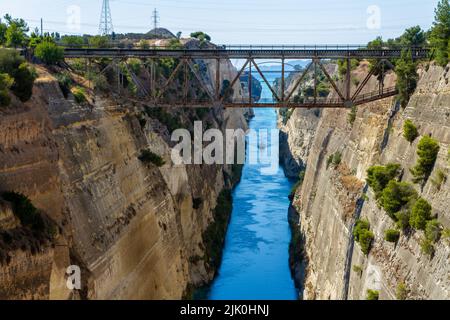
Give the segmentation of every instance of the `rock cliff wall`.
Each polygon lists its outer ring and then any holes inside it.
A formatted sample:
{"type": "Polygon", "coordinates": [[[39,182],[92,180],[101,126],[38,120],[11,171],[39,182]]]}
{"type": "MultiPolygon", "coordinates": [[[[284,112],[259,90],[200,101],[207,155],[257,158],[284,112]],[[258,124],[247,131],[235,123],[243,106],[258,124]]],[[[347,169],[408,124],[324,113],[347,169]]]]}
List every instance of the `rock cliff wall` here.
{"type": "MultiPolygon", "coordinates": [[[[74,297],[66,286],[66,267],[77,264],[82,270],[82,290],[76,293],[75,298],[104,299],[178,299],[187,293],[187,287],[202,285],[211,280],[214,274],[205,261],[205,245],[201,235],[213,220],[212,213],[221,190],[231,185],[231,167],[219,165],[173,165],[170,158],[171,146],[168,129],[158,120],[146,114],[143,106],[112,95],[94,96],[88,91],[88,104],[78,105],[71,97],[65,99],[53,75],[38,67],[39,76],[34,86],[32,99],[24,104],[14,100],[12,107],[4,111],[0,119],[0,191],[20,192],[27,196],[37,208],[49,216],[60,227],[54,243],[43,243],[34,250],[28,247],[13,246],[1,252],[0,269],[0,299],[65,299],[74,297]],[[149,149],[163,158],[166,163],[161,167],[144,163],[138,159],[143,149],[149,149]]],[[[246,117],[250,110],[227,111],[216,109],[206,114],[208,125],[218,128],[247,128],[246,117]]],[[[0,230],[5,237],[22,228],[11,214],[11,210],[6,202],[0,206],[0,230]]],[[[178,115],[187,127],[192,125],[188,112],[180,110],[178,115]]],[[[223,64],[229,74],[236,72],[230,64],[223,64]]]]}
{"type": "MultiPolygon", "coordinates": [[[[382,299],[395,299],[397,286],[401,283],[406,286],[408,299],[450,299],[450,247],[447,241],[441,240],[435,246],[435,255],[431,258],[420,251],[420,241],[423,231],[413,231],[409,234],[401,234],[399,242],[395,245],[384,240],[384,230],[394,227],[394,223],[381,208],[377,206],[373,192],[365,185],[366,171],[371,165],[395,162],[400,164],[404,170],[403,181],[411,181],[409,170],[417,161],[416,149],[420,137],[411,144],[402,136],[404,120],[410,119],[417,125],[421,136],[431,135],[440,142],[440,150],[432,176],[439,170],[449,171],[448,153],[450,138],[450,89],[448,69],[432,65],[426,70],[420,70],[420,82],[406,109],[401,110],[392,98],[359,106],[353,125],[348,122],[348,110],[324,110],[318,120],[311,121],[311,111],[294,112],[285,129],[288,138],[290,153],[297,155],[306,165],[304,182],[294,195],[293,206],[299,215],[300,236],[297,241],[303,252],[302,261],[293,262],[293,267],[304,286],[304,299],[365,299],[368,289],[378,290],[382,299]],[[351,235],[354,222],[357,217],[367,218],[376,237],[368,257],[363,254],[359,245],[354,243],[351,235]],[[336,166],[326,160],[337,154],[341,155],[341,162],[336,166]],[[353,271],[353,266],[360,267],[360,272],[353,271]]],[[[438,190],[429,179],[422,191],[416,184],[417,191],[433,206],[433,212],[444,227],[449,228],[450,183],[445,181],[438,190]]],[[[386,80],[388,86],[395,84],[395,76],[391,74],[386,80]]],[[[371,79],[367,91],[376,88],[376,79],[371,79]]],[[[362,64],[354,73],[355,78],[368,65],[362,64]]]]}

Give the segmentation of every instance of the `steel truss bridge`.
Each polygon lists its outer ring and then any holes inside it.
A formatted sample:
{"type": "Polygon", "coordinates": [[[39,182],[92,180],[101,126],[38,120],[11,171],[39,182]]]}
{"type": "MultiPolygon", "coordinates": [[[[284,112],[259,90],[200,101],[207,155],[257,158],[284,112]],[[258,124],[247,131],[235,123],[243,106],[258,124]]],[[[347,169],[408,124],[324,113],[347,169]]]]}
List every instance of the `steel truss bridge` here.
{"type": "Polygon", "coordinates": [[[397,95],[399,91],[394,87],[385,88],[384,83],[385,68],[395,71],[393,60],[401,57],[402,53],[406,50],[414,60],[429,58],[430,50],[422,47],[370,48],[363,46],[316,45],[310,46],[250,46],[234,45],[200,49],[175,49],[164,47],[153,47],[149,49],[122,49],[66,48],[64,52],[65,59],[83,58],[87,61],[86,66],[94,59],[108,59],[112,61],[100,72],[102,73],[111,68],[117,72],[118,90],[123,88],[123,69],[119,65],[124,66],[138,90],[140,96],[156,106],[177,107],[201,107],[215,105],[222,105],[226,107],[265,107],[288,108],[347,108],[397,95]],[[273,100],[255,102],[252,97],[252,74],[258,75],[268,87],[273,95],[273,100]],[[351,70],[351,59],[371,60],[373,66],[362,81],[353,81],[351,70]],[[280,79],[277,87],[266,78],[269,71],[264,71],[257,61],[262,59],[280,62],[281,69],[279,73],[280,79]],[[330,75],[325,66],[328,60],[342,60],[346,62],[346,71],[343,79],[338,80],[330,75]],[[336,98],[320,97],[318,87],[318,74],[324,75],[336,98]],[[127,62],[131,57],[145,61],[145,81],[134,72],[127,62]],[[224,74],[223,69],[224,64],[233,59],[241,59],[245,62],[234,75],[224,74]],[[194,81],[202,91],[207,100],[195,101],[189,97],[189,87],[194,81]],[[286,70],[289,60],[312,60],[302,71],[286,70]],[[308,96],[300,98],[295,94],[308,77],[314,92],[308,96]],[[171,59],[173,66],[166,75],[161,74],[156,64],[163,59],[171,59]],[[378,91],[361,93],[369,81],[374,76],[377,69],[378,91]],[[236,99],[233,92],[243,92],[239,80],[242,75],[247,75],[248,81],[243,99],[236,99]],[[181,96],[169,102],[163,98],[168,92],[175,91],[170,87],[175,85],[181,89],[181,96]],[[286,87],[286,77],[293,72],[297,72],[290,86],[286,87]],[[202,73],[199,69],[199,61],[202,61],[202,73]],[[211,75],[206,82],[204,73],[211,75]],[[352,82],[357,83],[352,91],[352,82]]]}

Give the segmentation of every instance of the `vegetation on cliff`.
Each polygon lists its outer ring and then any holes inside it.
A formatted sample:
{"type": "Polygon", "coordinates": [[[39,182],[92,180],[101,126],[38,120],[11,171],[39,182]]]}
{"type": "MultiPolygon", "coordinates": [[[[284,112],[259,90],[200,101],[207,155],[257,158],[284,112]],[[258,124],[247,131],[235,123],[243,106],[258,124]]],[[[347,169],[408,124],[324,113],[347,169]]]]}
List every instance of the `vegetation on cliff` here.
{"type": "Polygon", "coordinates": [[[374,238],[374,234],[373,233],[370,229],[370,224],[368,220],[364,220],[360,219],[360,220],[356,221],[355,226],[353,230],[353,235],[355,239],[355,241],[359,243],[362,251],[364,254],[368,255],[374,238]]]}
{"type": "Polygon", "coordinates": [[[436,61],[439,65],[444,66],[448,63],[450,56],[450,5],[449,0],[440,0],[435,11],[435,20],[431,29],[429,36],[430,43],[435,50],[434,57],[436,61]]]}
{"type": "Polygon", "coordinates": [[[411,143],[416,139],[419,135],[417,128],[411,120],[407,119],[404,123],[403,130],[403,135],[406,140],[411,143]]]}
{"type": "MultiPolygon", "coordinates": [[[[3,78],[2,84],[3,88],[3,97],[5,97],[8,88],[23,102],[27,101],[31,98],[34,81],[37,76],[35,70],[26,63],[24,58],[20,56],[18,52],[14,50],[4,49],[0,49],[0,74],[3,74],[2,78],[3,78]],[[14,79],[13,80],[12,84],[10,78],[14,79]],[[8,78],[4,75],[8,75],[8,78]]],[[[9,100],[4,98],[5,105],[9,104],[9,100]]]]}
{"type": "Polygon", "coordinates": [[[144,163],[149,164],[153,164],[159,167],[163,166],[165,163],[165,161],[158,155],[147,149],[143,149],[145,150],[142,150],[140,156],[137,158],[144,163]]]}
{"type": "Polygon", "coordinates": [[[414,177],[413,181],[416,183],[423,183],[427,181],[434,167],[440,148],[438,141],[428,136],[424,136],[420,141],[417,148],[417,154],[419,157],[416,166],[410,169],[411,173],[414,177]]]}
{"type": "Polygon", "coordinates": [[[232,208],[232,197],[231,190],[227,189],[223,189],[219,195],[217,200],[217,204],[213,212],[214,221],[211,222],[203,234],[203,241],[205,248],[205,260],[208,267],[212,270],[217,270],[221,263],[223,244],[232,208]]]}
{"type": "Polygon", "coordinates": [[[5,192],[1,194],[2,198],[12,204],[14,214],[19,219],[22,226],[30,228],[35,233],[45,236],[52,240],[56,234],[57,230],[55,225],[48,220],[32,203],[27,197],[22,194],[15,192],[5,192]]]}

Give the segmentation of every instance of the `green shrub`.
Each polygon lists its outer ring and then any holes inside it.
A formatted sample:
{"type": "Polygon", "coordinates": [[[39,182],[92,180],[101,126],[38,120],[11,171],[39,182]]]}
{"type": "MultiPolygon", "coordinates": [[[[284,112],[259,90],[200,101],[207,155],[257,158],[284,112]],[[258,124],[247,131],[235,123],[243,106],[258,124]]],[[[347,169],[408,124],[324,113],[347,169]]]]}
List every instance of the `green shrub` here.
{"type": "Polygon", "coordinates": [[[103,74],[96,73],[92,72],[89,72],[87,75],[87,79],[91,82],[94,90],[102,91],[106,91],[109,87],[109,84],[107,79],[105,75],[103,74]]]}
{"type": "Polygon", "coordinates": [[[446,238],[444,239],[450,238],[450,228],[445,228],[442,232],[442,238],[446,238]]]}
{"type": "Polygon", "coordinates": [[[342,157],[342,153],[338,151],[328,157],[327,160],[327,170],[331,164],[332,165],[335,167],[336,167],[341,163],[342,157]]]}
{"type": "Polygon", "coordinates": [[[381,196],[382,192],[386,187],[390,180],[392,180],[397,177],[400,173],[401,168],[399,164],[389,164],[385,166],[374,166],[370,167],[367,171],[367,180],[368,185],[373,189],[377,200],[381,196]]]}
{"type": "Polygon", "coordinates": [[[420,141],[418,145],[417,153],[419,158],[415,167],[410,170],[414,178],[414,183],[425,182],[428,178],[432,171],[438,154],[440,149],[439,144],[436,140],[428,136],[424,136],[420,141]]]}
{"type": "Polygon", "coordinates": [[[354,269],[352,270],[360,276],[358,277],[361,277],[363,272],[362,266],[358,265],[353,265],[352,269],[354,269]]]}
{"type": "Polygon", "coordinates": [[[27,101],[31,98],[32,94],[32,90],[34,82],[37,76],[34,68],[30,68],[23,57],[19,55],[18,51],[7,49],[0,49],[0,73],[6,73],[15,80],[11,87],[11,91],[23,102],[27,101]]]}
{"type": "Polygon", "coordinates": [[[438,241],[440,241],[439,240],[441,236],[442,227],[440,223],[435,219],[426,222],[425,231],[425,235],[426,239],[434,243],[438,241]]]}
{"type": "Polygon", "coordinates": [[[432,184],[438,189],[436,190],[440,190],[443,184],[445,183],[447,179],[447,175],[442,169],[438,169],[436,172],[435,177],[431,179],[432,184]]]}
{"type": "Polygon", "coordinates": [[[45,227],[45,224],[42,218],[37,209],[31,202],[27,197],[22,194],[14,192],[6,192],[2,194],[3,199],[12,203],[13,207],[13,212],[19,219],[23,227],[24,226],[29,227],[33,230],[38,231],[44,231],[45,227]]]}
{"type": "Polygon", "coordinates": [[[411,143],[417,138],[419,134],[417,128],[413,123],[412,121],[408,119],[404,122],[403,131],[403,135],[407,141],[411,143]]]}
{"type": "Polygon", "coordinates": [[[349,124],[353,125],[353,124],[356,119],[357,110],[357,106],[352,106],[352,107],[348,115],[348,119],[347,119],[349,123],[349,124]]]}
{"type": "Polygon", "coordinates": [[[0,107],[5,107],[9,105],[11,101],[8,90],[10,89],[13,84],[14,81],[8,74],[4,73],[5,74],[0,73],[0,107]]]}
{"type": "Polygon", "coordinates": [[[367,255],[369,253],[374,237],[374,233],[369,230],[370,228],[370,223],[366,220],[361,220],[361,219],[356,222],[353,232],[353,233],[355,240],[356,241],[360,244],[362,252],[367,255]]]}
{"type": "Polygon", "coordinates": [[[410,209],[408,208],[406,209],[404,209],[394,214],[397,221],[396,220],[396,225],[399,229],[403,230],[407,230],[410,226],[409,222],[410,218],[410,209]]]}
{"type": "Polygon", "coordinates": [[[399,240],[400,234],[401,233],[397,230],[393,229],[389,229],[385,230],[385,240],[389,242],[395,243],[399,240]]]}
{"type": "Polygon", "coordinates": [[[368,291],[367,289],[367,293],[366,300],[379,300],[379,291],[375,290],[374,290],[369,289],[368,291]]]}
{"type": "Polygon", "coordinates": [[[141,155],[137,158],[141,161],[145,163],[151,163],[159,167],[163,166],[165,163],[165,161],[158,155],[154,153],[147,149],[145,149],[141,151],[141,155]]]}
{"type": "Polygon", "coordinates": [[[87,102],[86,93],[83,87],[77,87],[72,89],[72,93],[74,97],[76,103],[81,104],[87,102]]]}
{"type": "Polygon", "coordinates": [[[64,49],[58,46],[53,42],[48,41],[44,41],[36,46],[34,54],[38,58],[48,65],[53,65],[58,63],[59,62],[63,61],[64,57],[64,49]]]}
{"type": "Polygon", "coordinates": [[[408,291],[406,286],[405,283],[401,282],[399,283],[398,284],[396,290],[396,299],[399,300],[405,300],[407,299],[408,291]]]}
{"type": "Polygon", "coordinates": [[[64,46],[72,48],[80,48],[83,46],[84,42],[84,41],[83,37],[79,36],[65,36],[61,39],[64,46]]]}
{"type": "Polygon", "coordinates": [[[73,82],[71,76],[69,72],[66,71],[56,75],[56,79],[57,79],[59,86],[65,98],[67,98],[70,92],[70,88],[73,82]]]}
{"type": "Polygon", "coordinates": [[[434,252],[434,248],[433,243],[429,240],[425,238],[423,238],[420,243],[421,251],[422,253],[427,255],[431,257],[433,256],[434,252]]]}
{"type": "Polygon", "coordinates": [[[392,219],[396,220],[395,214],[402,209],[402,207],[409,203],[411,201],[417,198],[417,193],[411,184],[406,182],[398,182],[394,180],[391,180],[386,187],[382,192],[380,197],[379,202],[386,212],[392,219]]]}
{"type": "Polygon", "coordinates": [[[108,36],[102,36],[98,35],[96,36],[90,37],[88,41],[89,43],[89,47],[94,48],[109,48],[110,46],[110,40],[108,36]]]}
{"type": "Polygon", "coordinates": [[[414,204],[412,208],[412,210],[410,218],[410,224],[413,228],[421,230],[424,230],[426,226],[426,222],[431,218],[432,207],[425,199],[421,198],[419,198],[414,204]]]}

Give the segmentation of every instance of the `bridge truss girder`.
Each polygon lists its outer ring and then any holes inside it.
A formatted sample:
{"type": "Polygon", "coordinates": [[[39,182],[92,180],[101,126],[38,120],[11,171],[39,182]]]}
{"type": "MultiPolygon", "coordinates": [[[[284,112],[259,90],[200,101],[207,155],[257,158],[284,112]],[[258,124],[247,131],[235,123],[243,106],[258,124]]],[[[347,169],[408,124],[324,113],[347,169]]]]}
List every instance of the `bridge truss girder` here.
{"type": "MultiPolygon", "coordinates": [[[[229,85],[225,88],[221,68],[222,62],[230,60],[226,57],[217,56],[212,58],[207,57],[200,60],[214,60],[208,65],[215,66],[214,77],[208,85],[196,67],[195,59],[190,56],[185,56],[178,59],[175,66],[167,78],[157,72],[155,66],[160,58],[140,58],[146,61],[144,71],[149,81],[145,83],[130,67],[127,61],[128,57],[113,58],[111,63],[106,66],[100,73],[104,73],[109,69],[114,69],[117,75],[117,90],[119,94],[123,87],[124,75],[119,65],[124,65],[137,89],[138,95],[153,105],[164,107],[202,107],[214,105],[222,105],[229,108],[252,107],[299,108],[349,108],[369,102],[393,96],[398,93],[396,88],[384,88],[384,70],[378,78],[379,88],[376,92],[360,94],[374,74],[374,70],[378,67],[387,64],[394,68],[388,59],[381,57],[377,60],[375,67],[371,69],[362,82],[358,84],[352,95],[351,88],[351,57],[345,58],[347,66],[345,78],[338,83],[329,73],[324,66],[323,59],[315,57],[294,81],[293,86],[287,91],[286,86],[286,59],[281,57],[281,84],[279,89],[270,83],[254,57],[247,57],[243,65],[232,78],[228,79],[229,85]],[[270,103],[259,103],[252,100],[252,76],[254,72],[260,76],[264,83],[271,91],[274,101],[270,103]],[[161,99],[173,83],[179,71],[183,73],[182,88],[182,98],[174,102],[167,103],[161,99]],[[312,69],[313,75],[313,96],[303,99],[299,102],[292,99],[297,90],[312,69]],[[248,69],[248,97],[239,101],[229,98],[240,79],[246,69],[248,69]],[[330,99],[318,96],[318,70],[324,74],[337,98],[330,99]],[[192,101],[188,99],[189,83],[192,77],[207,96],[207,101],[192,101]]],[[[86,66],[90,67],[92,58],[88,56],[86,66]]]]}

